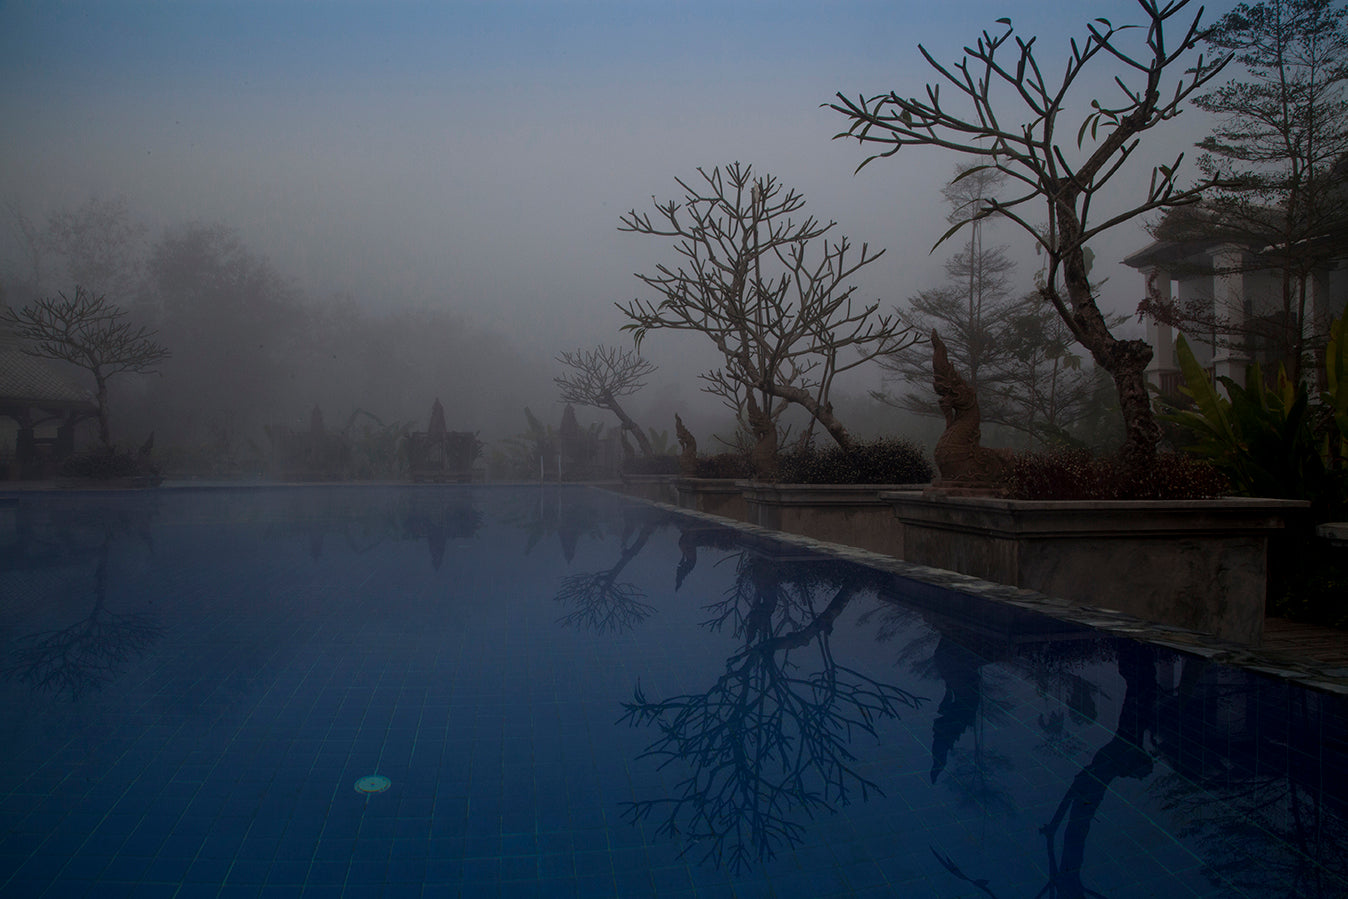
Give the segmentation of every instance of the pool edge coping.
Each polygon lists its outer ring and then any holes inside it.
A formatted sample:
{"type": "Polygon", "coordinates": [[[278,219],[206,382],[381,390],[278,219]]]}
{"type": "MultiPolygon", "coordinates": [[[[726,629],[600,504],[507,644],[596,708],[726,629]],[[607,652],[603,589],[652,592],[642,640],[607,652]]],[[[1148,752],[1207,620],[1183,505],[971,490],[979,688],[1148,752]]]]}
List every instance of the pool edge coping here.
{"type": "Polygon", "coordinates": [[[592,484],[592,488],[684,515],[884,570],[919,582],[1015,606],[1112,634],[1195,655],[1209,661],[1251,671],[1321,691],[1348,697],[1348,670],[1311,665],[1280,653],[1273,653],[1222,640],[1207,633],[1150,622],[1116,610],[1081,605],[1029,589],[1000,584],[949,570],[907,562],[893,556],[771,529],[734,519],[622,493],[592,484]]]}

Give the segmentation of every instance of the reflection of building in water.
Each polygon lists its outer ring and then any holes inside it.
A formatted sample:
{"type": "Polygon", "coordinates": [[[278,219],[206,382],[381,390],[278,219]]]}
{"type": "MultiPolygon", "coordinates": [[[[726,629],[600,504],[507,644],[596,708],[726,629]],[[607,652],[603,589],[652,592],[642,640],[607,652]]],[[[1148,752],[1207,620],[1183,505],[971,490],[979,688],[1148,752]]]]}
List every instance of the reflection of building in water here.
{"type": "Polygon", "coordinates": [[[1303,689],[1292,683],[1263,678],[1191,657],[1162,656],[1159,666],[1160,691],[1153,751],[1174,773],[1157,780],[1153,787],[1178,821],[1183,821],[1204,846],[1204,867],[1252,895],[1340,896],[1348,879],[1348,800],[1342,787],[1348,764],[1348,704],[1342,696],[1303,689]]]}

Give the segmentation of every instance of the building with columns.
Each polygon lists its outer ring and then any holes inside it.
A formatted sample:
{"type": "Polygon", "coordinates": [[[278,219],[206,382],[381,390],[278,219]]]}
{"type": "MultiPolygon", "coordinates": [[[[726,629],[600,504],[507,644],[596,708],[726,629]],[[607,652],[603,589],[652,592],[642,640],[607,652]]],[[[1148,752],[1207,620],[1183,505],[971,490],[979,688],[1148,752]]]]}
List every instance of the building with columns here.
{"type": "MultiPolygon", "coordinates": [[[[1283,274],[1276,265],[1261,261],[1258,249],[1232,242],[1216,240],[1158,240],[1122,260],[1142,274],[1147,298],[1173,303],[1191,323],[1183,333],[1196,358],[1215,377],[1226,376],[1243,383],[1247,366],[1254,362],[1275,370],[1279,359],[1277,337],[1283,326],[1283,274]]],[[[1344,313],[1348,289],[1348,260],[1339,260],[1314,272],[1308,282],[1307,327],[1323,334],[1330,321],[1344,313]]],[[[1149,316],[1146,333],[1154,352],[1147,379],[1165,394],[1175,394],[1182,380],[1175,351],[1176,328],[1149,316]]]]}

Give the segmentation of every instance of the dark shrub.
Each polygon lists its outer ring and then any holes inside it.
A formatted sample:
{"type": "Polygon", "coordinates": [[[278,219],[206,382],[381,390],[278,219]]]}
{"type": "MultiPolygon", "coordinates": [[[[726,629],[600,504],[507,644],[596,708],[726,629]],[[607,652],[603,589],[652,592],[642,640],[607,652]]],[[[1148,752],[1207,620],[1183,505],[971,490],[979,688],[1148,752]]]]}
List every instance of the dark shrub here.
{"type": "Polygon", "coordinates": [[[668,454],[662,455],[638,456],[624,461],[621,469],[624,474],[633,475],[674,475],[679,473],[679,456],[668,454]]]}
{"type": "Polygon", "coordinates": [[[1287,529],[1271,538],[1269,550],[1268,614],[1319,625],[1348,629],[1348,553],[1315,536],[1308,516],[1305,522],[1289,522],[1287,529]]]}
{"type": "Polygon", "coordinates": [[[730,478],[741,479],[750,478],[752,469],[748,458],[740,454],[732,453],[724,453],[710,456],[699,456],[697,460],[696,476],[700,478],[730,478]]]}
{"type": "Polygon", "coordinates": [[[1062,451],[1021,453],[1013,457],[1009,489],[1011,498],[1029,500],[1170,500],[1207,499],[1223,495],[1229,491],[1229,483],[1224,475],[1207,462],[1175,453],[1159,453],[1153,465],[1143,475],[1127,472],[1116,457],[1096,457],[1083,449],[1062,451]]]}
{"type": "Polygon", "coordinates": [[[780,481],[787,483],[820,484],[900,484],[927,483],[932,479],[933,468],[921,448],[906,439],[889,438],[854,444],[848,451],[834,445],[823,449],[810,446],[784,454],[780,463],[780,481]]]}
{"type": "Polygon", "coordinates": [[[145,460],[126,452],[121,452],[109,447],[99,447],[70,456],[61,463],[59,473],[61,477],[100,480],[141,477],[153,478],[158,476],[157,468],[145,460]]]}

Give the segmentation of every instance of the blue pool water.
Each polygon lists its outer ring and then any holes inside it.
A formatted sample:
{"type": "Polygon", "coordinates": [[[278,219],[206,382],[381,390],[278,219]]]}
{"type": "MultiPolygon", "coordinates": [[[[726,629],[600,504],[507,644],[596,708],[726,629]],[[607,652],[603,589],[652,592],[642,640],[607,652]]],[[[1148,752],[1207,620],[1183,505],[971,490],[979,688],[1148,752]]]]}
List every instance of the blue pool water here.
{"type": "Polygon", "coordinates": [[[801,897],[1348,896],[1348,718],[1343,699],[957,594],[587,488],[336,487],[0,496],[0,896],[801,897]]]}

